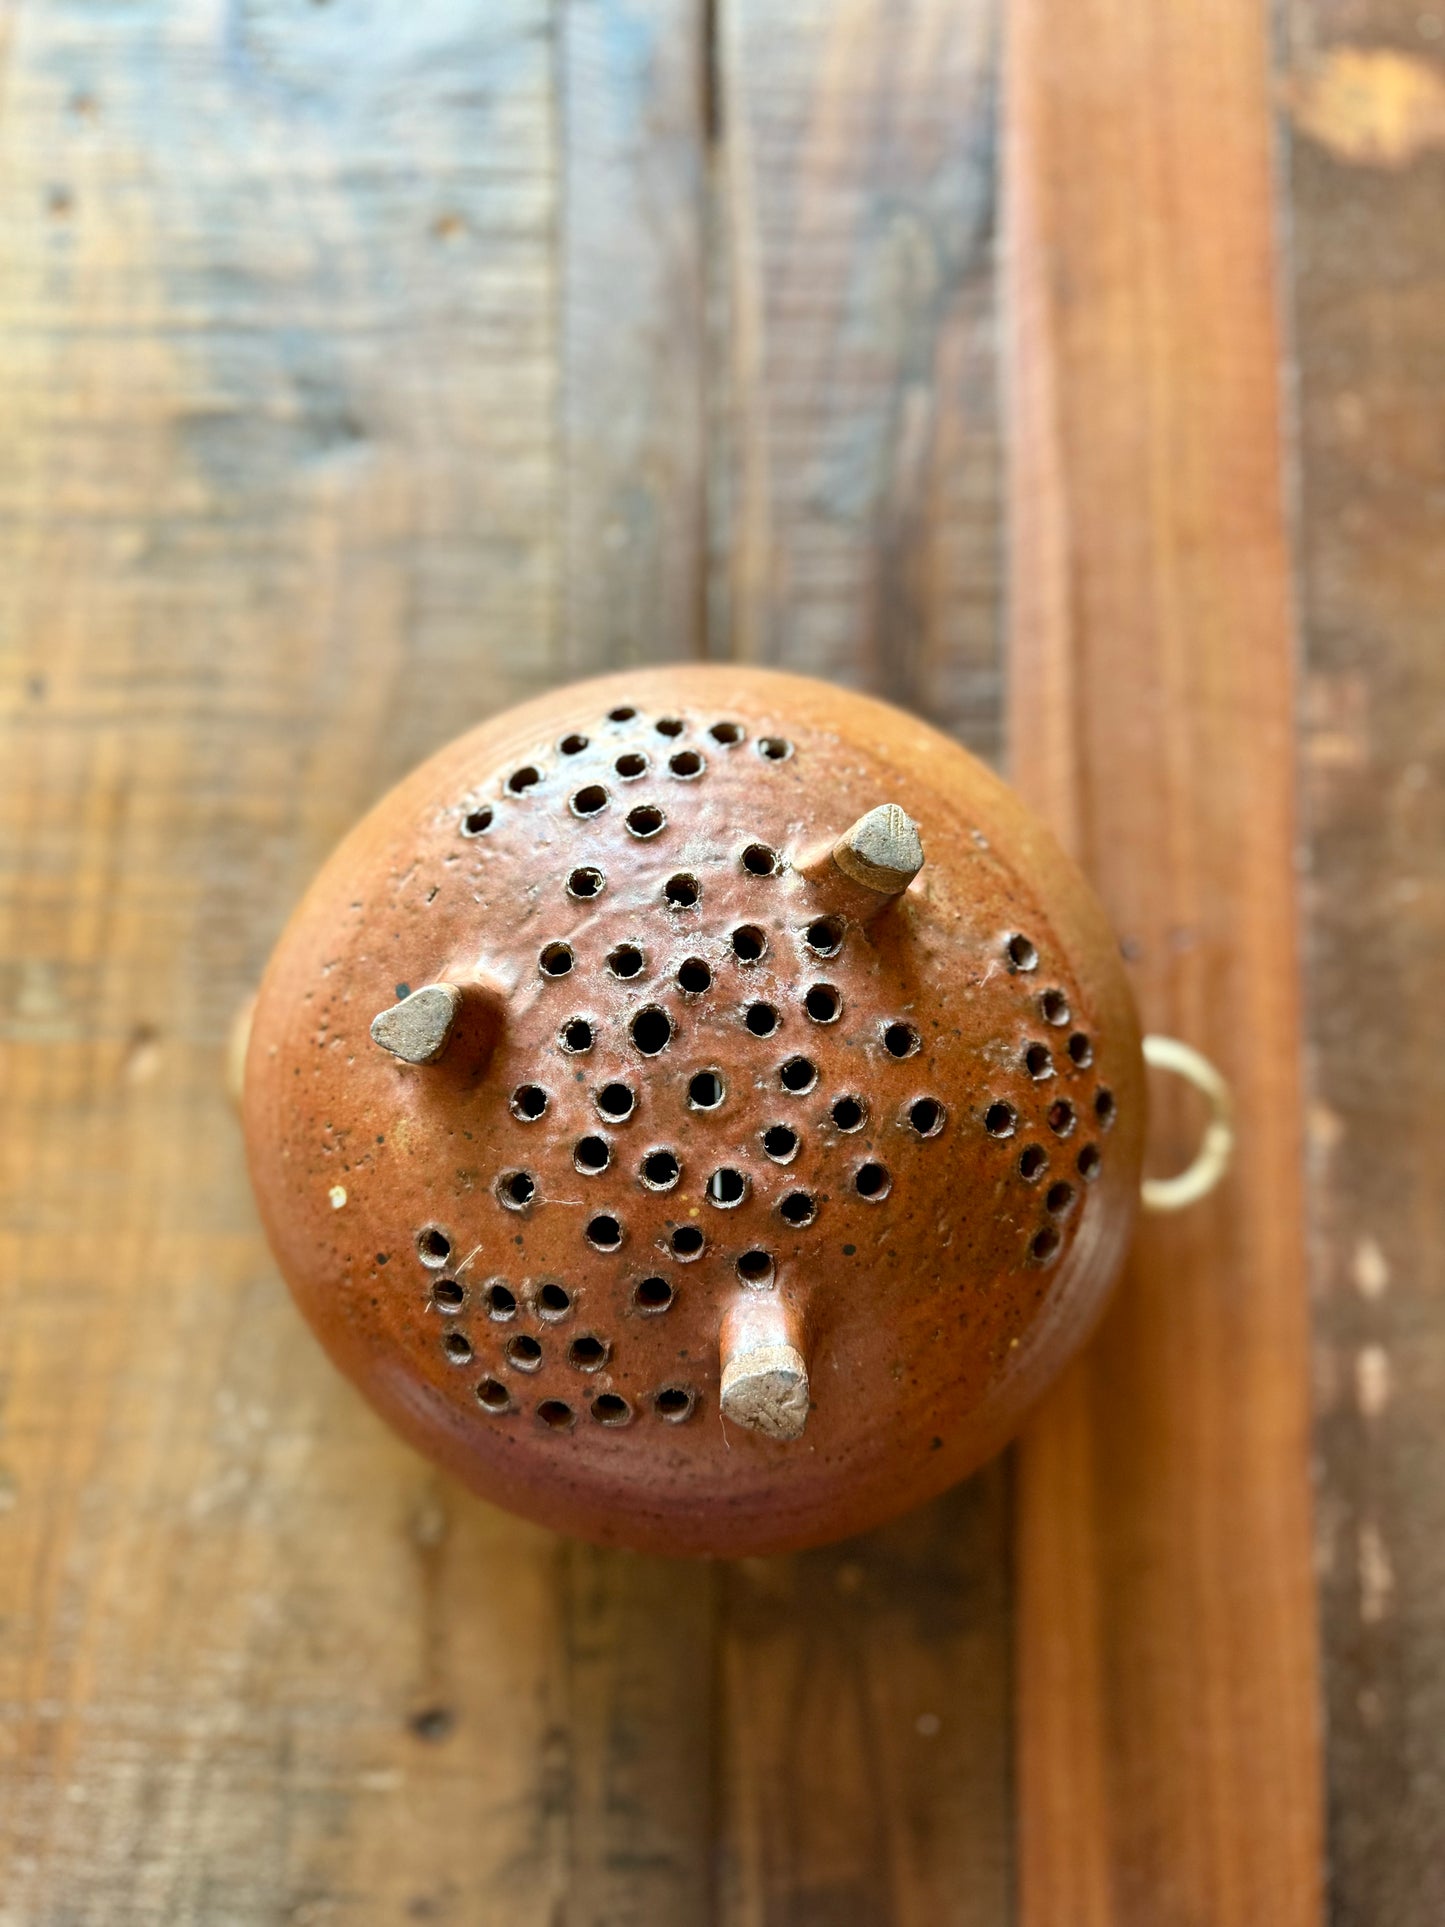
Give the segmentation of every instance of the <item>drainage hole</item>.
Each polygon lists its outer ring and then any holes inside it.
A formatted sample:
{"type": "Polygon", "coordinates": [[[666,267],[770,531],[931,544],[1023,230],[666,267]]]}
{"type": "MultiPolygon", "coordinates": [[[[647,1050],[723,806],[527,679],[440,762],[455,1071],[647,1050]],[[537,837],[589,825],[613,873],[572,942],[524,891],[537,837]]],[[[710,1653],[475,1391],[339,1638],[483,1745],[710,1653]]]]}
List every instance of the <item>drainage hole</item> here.
{"type": "Polygon", "coordinates": [[[1094,1101],[1095,1114],[1102,1126],[1107,1129],[1111,1127],[1115,1116],[1115,1101],[1112,1091],[1102,1087],[1096,1094],[1094,1101]]]}
{"type": "Polygon", "coordinates": [[[1040,1006],[1043,1017],[1050,1025],[1061,1027],[1070,1021],[1070,1008],[1064,992],[1056,988],[1044,990],[1040,998],[1040,1006]]]}
{"type": "Polygon", "coordinates": [[[687,748],[672,755],[669,760],[669,769],[674,776],[683,780],[691,780],[701,775],[705,769],[705,760],[699,751],[687,748]]]}
{"type": "Polygon", "coordinates": [[[636,1100],[633,1092],[625,1084],[614,1082],[606,1085],[595,1095],[594,1103],[599,1112],[608,1119],[620,1121],[630,1116],[634,1110],[636,1100]]]}
{"type": "Polygon", "coordinates": [[[629,979],[639,974],[645,965],[642,950],[631,944],[624,943],[616,946],[608,955],[607,966],[610,973],[620,979],[629,979]]]}
{"type": "Polygon", "coordinates": [[[505,1386],[497,1379],[489,1377],[482,1380],[476,1387],[476,1397],[479,1404],[488,1412],[494,1414],[503,1413],[511,1409],[512,1403],[510,1394],[505,1386]]]}
{"type": "Polygon", "coordinates": [[[682,1225],[675,1228],[671,1234],[669,1244],[673,1255],[682,1260],[689,1260],[697,1257],[703,1251],[705,1243],[704,1235],[698,1227],[691,1225],[682,1225]]]}
{"type": "Polygon", "coordinates": [[[1072,1105],[1066,1100],[1060,1099],[1050,1106],[1047,1117],[1050,1128],[1060,1137],[1066,1137],[1072,1133],[1076,1124],[1076,1116],[1072,1105]]]}
{"type": "Polygon", "coordinates": [[[570,972],[573,967],[574,957],[570,946],[563,942],[553,942],[544,946],[539,956],[539,964],[542,972],[550,977],[560,977],[570,972]]]}
{"type": "Polygon", "coordinates": [[[668,879],[663,888],[664,899],[674,909],[686,909],[694,907],[699,903],[701,891],[697,878],[687,873],[679,873],[668,879]]]}
{"type": "Polygon", "coordinates": [[[836,1021],[842,1010],[842,995],[834,986],[826,984],[816,984],[807,991],[804,1000],[804,1007],[807,1014],[813,1021],[824,1024],[836,1021]]]}
{"type": "Polygon", "coordinates": [[[1100,1172],[1102,1160],[1099,1148],[1093,1144],[1086,1144],[1080,1149],[1076,1162],[1076,1167],[1081,1177],[1088,1183],[1096,1179],[1100,1172]]]}
{"type": "Polygon", "coordinates": [[[626,1400],[616,1393],[602,1393],[592,1401],[590,1408],[591,1415],[595,1421],[608,1426],[615,1427],[626,1425],[632,1417],[632,1411],[626,1400]]]}
{"type": "Polygon", "coordinates": [[[851,1095],[845,1095],[836,1100],[831,1108],[831,1115],[837,1128],[846,1132],[854,1132],[863,1127],[867,1117],[867,1106],[861,1098],[851,1095]]]}
{"type": "Polygon", "coordinates": [[[839,919],[829,917],[815,920],[807,928],[804,934],[804,943],[809,950],[819,957],[830,957],[837,954],[843,944],[844,928],[839,919]]]}
{"type": "Polygon", "coordinates": [[[439,1270],[445,1266],[451,1255],[451,1240],[439,1226],[429,1225],[422,1228],[416,1235],[416,1249],[422,1265],[439,1270]]]}
{"type": "Polygon", "coordinates": [[[668,1044],[672,1035],[672,1023],[666,1012],[659,1007],[648,1007],[635,1014],[630,1027],[630,1033],[633,1044],[642,1054],[650,1056],[660,1053],[668,1044]]]}
{"type": "Polygon", "coordinates": [[[732,1167],[723,1167],[713,1172],[707,1181],[706,1194],[710,1203],[722,1207],[732,1207],[741,1203],[747,1194],[748,1182],[744,1174],[732,1167]]]}
{"type": "Polygon", "coordinates": [[[771,736],[758,740],[758,752],[766,759],[774,762],[785,760],[793,754],[793,745],[786,738],[771,736]]]}
{"type": "Polygon", "coordinates": [[[617,775],[624,780],[634,780],[642,776],[649,766],[649,760],[646,754],[641,752],[628,752],[618,757],[614,765],[617,775]]]}
{"type": "Polygon", "coordinates": [[[683,733],[685,725],[682,719],[674,717],[665,717],[658,720],[656,727],[658,733],[669,738],[675,738],[683,733]]]}
{"type": "Polygon", "coordinates": [[[1013,969],[1027,972],[1036,969],[1038,962],[1038,953],[1034,944],[1026,935],[1014,934],[1008,938],[1005,946],[1007,959],[1013,969]]]}
{"type": "Polygon", "coordinates": [[[512,1118],[519,1118],[524,1123],[536,1123],[547,1106],[547,1095],[540,1085],[519,1085],[512,1092],[511,1108],[512,1118]]]}
{"type": "Polygon", "coordinates": [[[470,1339],[462,1332],[453,1330],[448,1332],[444,1340],[444,1348],[448,1358],[452,1363],[464,1365],[472,1362],[473,1350],[470,1339]]]}
{"type": "Polygon", "coordinates": [[[779,1081],[784,1089],[795,1094],[805,1094],[816,1085],[818,1074],[816,1065],[804,1056],[796,1056],[784,1062],[779,1071],[779,1081]]]}
{"type": "Polygon", "coordinates": [[[622,705],[608,711],[608,720],[614,723],[621,724],[635,720],[638,713],[634,705],[622,705]]]}
{"type": "Polygon", "coordinates": [[[1028,1144],[1021,1153],[1018,1162],[1019,1173],[1027,1181],[1033,1181],[1040,1177],[1047,1165],[1047,1154],[1040,1144],[1028,1144]]]}
{"type": "Polygon", "coordinates": [[[658,807],[649,805],[640,805],[633,808],[626,817],[626,826],[630,833],[640,839],[648,839],[659,833],[665,824],[664,814],[658,807]]]}
{"type": "Polygon", "coordinates": [[[510,1288],[503,1281],[495,1280],[489,1282],[483,1290],[482,1301],[488,1316],[499,1322],[509,1320],[516,1315],[518,1301],[510,1288]]]}
{"type": "Polygon", "coordinates": [[[507,788],[514,794],[522,794],[540,782],[540,772],[534,766],[525,766],[513,772],[507,780],[507,788]]]}
{"type": "Polygon", "coordinates": [[[765,934],[758,926],[745,925],[733,930],[731,941],[735,956],[743,963],[757,962],[764,954],[768,945],[765,934]]]}
{"type": "Polygon", "coordinates": [[[575,1414],[572,1408],[562,1400],[551,1398],[541,1401],[535,1410],[539,1420],[550,1429],[556,1431],[566,1431],[571,1429],[575,1422],[575,1414]]]}
{"type": "Polygon", "coordinates": [[[558,746],[562,753],[569,756],[580,754],[589,746],[589,739],[585,734],[573,733],[563,737],[558,746]]]}
{"type": "Polygon", "coordinates": [[[765,1249],[755,1248],[741,1253],[736,1261],[736,1271],[741,1280],[749,1285],[760,1286],[771,1284],[775,1271],[773,1256],[765,1249]]]}
{"type": "Polygon", "coordinates": [[[705,961],[697,958],[689,958],[680,965],[677,972],[677,983],[686,994],[697,995],[709,989],[712,979],[711,969],[705,961]]]}
{"type": "Polygon", "coordinates": [[[1067,1182],[1061,1181],[1051,1186],[1046,1195],[1045,1204],[1050,1213],[1057,1216],[1065,1214],[1073,1204],[1075,1197],[1074,1187],[1067,1182]]]}
{"type": "Polygon", "coordinates": [[[984,1126],[989,1135],[999,1139],[1005,1139],[1013,1135],[1017,1127],[1017,1118],[1013,1107],[1004,1101],[996,1101],[987,1108],[984,1117],[984,1126]]]}
{"type": "Polygon", "coordinates": [[[436,1281],[433,1287],[433,1299],[439,1310],[446,1312],[453,1312],[461,1309],[465,1301],[465,1288],[459,1281],[449,1278],[444,1278],[436,1281]]]}
{"type": "Polygon", "coordinates": [[[654,1398],[654,1408],[659,1417],[671,1423],[681,1423],[687,1420],[694,1409],[695,1399],[691,1391],[682,1387],[670,1386],[659,1389],[654,1398]]]}
{"type": "Polygon", "coordinates": [[[887,1196],[891,1188],[891,1177],[883,1165],[871,1161],[860,1166],[855,1176],[855,1188],[859,1195],[871,1201],[880,1201],[887,1196]]]}
{"type": "Polygon", "coordinates": [[[541,1365],[543,1356],[541,1344],[536,1338],[528,1334],[518,1334],[507,1341],[504,1351],[505,1358],[515,1369],[529,1372],[537,1370],[541,1365]]]}
{"type": "Polygon", "coordinates": [[[743,740],[745,732],[739,723],[729,720],[721,720],[711,726],[709,733],[713,740],[726,747],[734,746],[743,740]]]}
{"type": "Polygon", "coordinates": [[[944,1107],[936,1100],[925,1097],[916,1099],[909,1107],[908,1116],[910,1125],[922,1137],[929,1138],[937,1135],[942,1129],[945,1117],[944,1107]]]}
{"type": "Polygon", "coordinates": [[[680,1176],[680,1164],[675,1154],[669,1149],[659,1149],[649,1153],[643,1161],[641,1168],[642,1180],[649,1189],[661,1191],[670,1189],[677,1183],[680,1176]]]}
{"type": "Polygon", "coordinates": [[[798,1134],[785,1124],[777,1124],[764,1131],[762,1140],[765,1151],[770,1158],[779,1163],[786,1163],[796,1155],[799,1143],[798,1134]]]}
{"type": "Polygon", "coordinates": [[[1068,1053],[1074,1064],[1081,1068],[1088,1068],[1093,1062],[1093,1050],[1091,1042],[1087,1035],[1081,1032],[1075,1032],[1068,1040],[1068,1053]]]}
{"type": "Polygon", "coordinates": [[[786,1195],[782,1200],[779,1209],[784,1220],[793,1226],[800,1227],[811,1224],[816,1216],[816,1203],[811,1194],[803,1191],[796,1191],[786,1195]]]}
{"type": "Polygon", "coordinates": [[[589,866],[584,866],[573,870],[569,875],[566,887],[569,895],[578,900],[587,900],[598,896],[605,887],[605,878],[602,870],[589,866]]]}
{"type": "Polygon", "coordinates": [[[606,1170],[611,1160],[610,1148],[605,1139],[595,1135],[588,1135],[579,1140],[574,1148],[573,1161],[576,1169],[585,1174],[599,1173],[606,1170]]]}
{"type": "Polygon", "coordinates": [[[747,1007],[745,1014],[745,1025],[751,1033],[760,1037],[770,1036],[778,1027],[780,1021],[779,1014],[775,1007],[765,1002],[755,1002],[747,1007]]]}
{"type": "Polygon", "coordinates": [[[622,1242],[622,1228],[618,1220],[610,1214],[597,1214],[590,1219],[585,1228],[586,1239],[596,1250],[616,1250],[622,1242]]]}
{"type": "Polygon", "coordinates": [[[570,1292],[556,1281],[548,1281],[541,1286],[537,1294],[537,1304],[540,1315],[546,1319],[553,1320],[563,1317],[571,1310],[572,1300],[570,1292]]]}
{"type": "Polygon", "coordinates": [[[1053,1075],[1053,1068],[1051,1056],[1047,1047],[1041,1043],[1036,1042],[1029,1045],[1024,1054],[1024,1063],[1029,1075],[1037,1081],[1045,1080],[1053,1075]]]}
{"type": "Polygon", "coordinates": [[[503,1174],[498,1180],[497,1195],[504,1206],[511,1209],[522,1209],[530,1203],[535,1195],[536,1187],[534,1178],[528,1172],[519,1170],[503,1174]]]}
{"type": "Polygon", "coordinates": [[[1054,1257],[1058,1251],[1061,1243],[1060,1234],[1052,1227],[1044,1227],[1035,1236],[1030,1245],[1030,1256],[1037,1263],[1046,1263],[1054,1257]]]}
{"type": "Polygon", "coordinates": [[[592,1047],[594,1040],[593,1028],[590,1022],[584,1018],[574,1018],[565,1025],[560,1033],[560,1040],[563,1050],[573,1054],[585,1052],[592,1047]]]}
{"type": "Polygon", "coordinates": [[[609,800],[608,793],[602,785],[593,784],[585,786],[574,793],[570,799],[569,806],[574,815],[584,819],[596,815],[606,808],[609,800]]]}
{"type": "Polygon", "coordinates": [[[674,1295],[673,1288],[667,1280],[659,1276],[651,1276],[640,1281],[634,1290],[634,1301],[639,1310],[650,1313],[662,1312],[672,1304],[674,1295]]]}
{"type": "Polygon", "coordinates": [[[484,806],[468,812],[462,819],[461,829],[463,836],[474,837],[484,833],[493,825],[494,813],[490,806],[484,806]]]}
{"type": "Polygon", "coordinates": [[[741,860],[743,868],[754,876],[764,877],[776,875],[781,869],[781,858],[776,850],[764,843],[752,843],[744,849],[741,860]]]}
{"type": "Polygon", "coordinates": [[[902,1022],[896,1022],[887,1026],[883,1033],[884,1046],[888,1053],[896,1059],[903,1059],[917,1053],[921,1047],[921,1039],[918,1032],[912,1026],[902,1022]]]}
{"type": "Polygon", "coordinates": [[[590,1371],[599,1369],[607,1360],[610,1348],[604,1341],[589,1332],[578,1336],[570,1344],[568,1350],[568,1361],[575,1369],[590,1371]]]}
{"type": "Polygon", "coordinates": [[[714,1070],[706,1070],[694,1074],[688,1084],[688,1103],[691,1108],[699,1110],[709,1110],[717,1108],[723,1101],[726,1093],[724,1081],[720,1073],[714,1070]]]}

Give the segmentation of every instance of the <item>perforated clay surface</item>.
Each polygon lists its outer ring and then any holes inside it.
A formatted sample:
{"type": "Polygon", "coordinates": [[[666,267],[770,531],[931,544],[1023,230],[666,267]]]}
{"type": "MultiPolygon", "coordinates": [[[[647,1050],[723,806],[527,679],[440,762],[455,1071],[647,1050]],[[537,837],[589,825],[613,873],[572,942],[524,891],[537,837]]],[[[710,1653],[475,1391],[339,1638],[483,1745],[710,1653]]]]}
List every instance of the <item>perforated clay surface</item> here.
{"type": "Polygon", "coordinates": [[[435,809],[374,893],[356,898],[306,1015],[313,1077],[344,1051],[355,1097],[336,1103],[320,1140],[292,1145],[297,1188],[331,1197],[319,1314],[379,1333],[453,1428],[607,1457],[608,1479],[702,1454],[726,1476],[737,1428],[719,1423],[719,1335],[725,1312],[747,1294],[773,1294],[795,1312],[811,1349],[812,1413],[797,1448],[749,1439],[754,1450],[846,1453],[879,1429],[917,1432],[909,1402],[922,1350],[944,1348],[927,1367],[966,1406],[1026,1334],[1104,1170],[1116,1100],[1098,1074],[1096,1030],[1046,919],[976,830],[911,799],[925,842],[964,853],[931,868],[871,922],[841,907],[802,872],[822,788],[836,791],[833,832],[887,796],[866,766],[840,780],[831,744],[734,715],[618,704],[483,770],[435,809]],[[498,1034],[474,1070],[401,1063],[369,1042],[366,1023],[394,997],[480,974],[502,1010],[498,1034]],[[1007,923],[973,911],[969,879],[983,874],[1018,907],[1007,923]]]}

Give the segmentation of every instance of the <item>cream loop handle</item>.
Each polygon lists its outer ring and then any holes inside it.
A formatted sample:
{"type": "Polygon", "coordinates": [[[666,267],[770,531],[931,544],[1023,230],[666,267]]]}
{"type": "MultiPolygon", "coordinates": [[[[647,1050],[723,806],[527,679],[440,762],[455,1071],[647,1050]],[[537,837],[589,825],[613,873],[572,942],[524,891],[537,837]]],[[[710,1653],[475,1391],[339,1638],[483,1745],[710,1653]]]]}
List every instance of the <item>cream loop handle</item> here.
{"type": "Polygon", "coordinates": [[[1142,1209],[1158,1214],[1181,1210],[1208,1195],[1225,1175],[1232,1157],[1234,1141],[1231,1088],[1218,1070],[1197,1050],[1178,1039],[1158,1034],[1144,1036],[1142,1046],[1145,1062],[1152,1068],[1180,1076],[1208,1099],[1211,1114],[1196,1155],[1188,1167],[1176,1176],[1160,1179],[1144,1178],[1141,1185],[1142,1209]]]}

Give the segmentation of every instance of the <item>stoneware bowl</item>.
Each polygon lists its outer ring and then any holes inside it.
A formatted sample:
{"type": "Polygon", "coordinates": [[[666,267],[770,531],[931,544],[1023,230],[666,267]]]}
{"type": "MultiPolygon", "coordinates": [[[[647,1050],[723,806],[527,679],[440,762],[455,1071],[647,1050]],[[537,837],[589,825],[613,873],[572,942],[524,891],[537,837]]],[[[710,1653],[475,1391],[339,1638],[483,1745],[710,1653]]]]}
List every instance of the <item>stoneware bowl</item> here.
{"type": "Polygon", "coordinates": [[[999,1449],[1095,1324],[1128,1242],[1137,1201],[1145,1117],[1140,1033],[1110,928],[1081,874],[1002,782],[947,738],[893,708],[798,677],[719,666],[647,670],[572,686],[498,716],[437,754],[377,805],[330,859],[278,944],[257,1000],[245,1070],[244,1115],[251,1171],[271,1245],[303,1313],[338,1366],[407,1439],[489,1499],[552,1526],[600,1541],[675,1553],[739,1555],[817,1544],[872,1526],[939,1493],[999,1449]]]}

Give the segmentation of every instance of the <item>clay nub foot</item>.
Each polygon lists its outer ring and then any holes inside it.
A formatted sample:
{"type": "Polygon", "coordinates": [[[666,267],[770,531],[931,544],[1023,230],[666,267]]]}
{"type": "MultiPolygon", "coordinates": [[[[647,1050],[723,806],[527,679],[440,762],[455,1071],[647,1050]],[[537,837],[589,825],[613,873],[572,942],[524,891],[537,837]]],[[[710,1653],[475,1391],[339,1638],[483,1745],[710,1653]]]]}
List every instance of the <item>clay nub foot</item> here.
{"type": "Polygon", "coordinates": [[[888,803],[867,811],[839,839],[804,856],[796,865],[826,906],[866,922],[880,913],[905,892],[923,867],[924,855],[917,825],[898,804],[888,803]]]}
{"type": "Polygon", "coordinates": [[[810,1408],[810,1382],[800,1321],[787,1305],[774,1292],[749,1294],[735,1303],[725,1317],[720,1335],[721,1353],[720,1405],[725,1419],[777,1441],[792,1442],[803,1436],[810,1408]]]}
{"type": "Polygon", "coordinates": [[[449,1043],[462,1008],[462,992],[454,983],[433,983],[415,991],[373,1018],[369,1033],[376,1044],[407,1063],[426,1066],[439,1060],[449,1043]]]}

